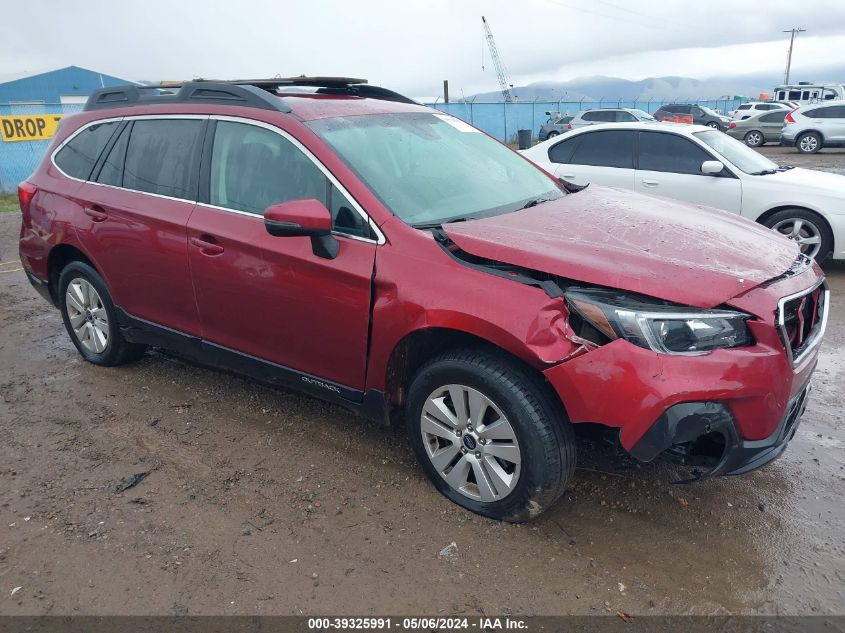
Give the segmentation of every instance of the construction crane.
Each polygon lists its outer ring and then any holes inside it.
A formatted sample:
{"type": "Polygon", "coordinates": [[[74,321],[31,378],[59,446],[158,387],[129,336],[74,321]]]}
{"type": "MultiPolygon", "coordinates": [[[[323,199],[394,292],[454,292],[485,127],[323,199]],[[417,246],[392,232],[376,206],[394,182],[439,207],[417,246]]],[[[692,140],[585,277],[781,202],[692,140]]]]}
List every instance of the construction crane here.
{"type": "MultiPolygon", "coordinates": [[[[500,88],[503,98],[505,102],[512,102],[514,99],[511,92],[512,85],[510,82],[503,64],[499,55],[497,49],[492,32],[484,16],[482,16],[483,28],[483,35],[487,41],[491,57],[495,67],[500,88]]],[[[482,70],[484,69],[482,55],[482,70]]]]}

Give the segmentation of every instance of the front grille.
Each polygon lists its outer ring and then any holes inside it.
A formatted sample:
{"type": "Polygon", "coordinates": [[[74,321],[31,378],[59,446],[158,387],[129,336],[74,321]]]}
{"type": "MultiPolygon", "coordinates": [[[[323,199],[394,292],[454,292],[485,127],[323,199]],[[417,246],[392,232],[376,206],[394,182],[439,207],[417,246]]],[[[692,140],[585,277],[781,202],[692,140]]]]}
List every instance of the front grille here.
{"type": "Polygon", "coordinates": [[[778,325],[783,341],[793,365],[799,364],[810,350],[814,348],[821,339],[826,324],[828,307],[828,291],[823,281],[806,291],[782,298],[779,303],[778,325]]]}

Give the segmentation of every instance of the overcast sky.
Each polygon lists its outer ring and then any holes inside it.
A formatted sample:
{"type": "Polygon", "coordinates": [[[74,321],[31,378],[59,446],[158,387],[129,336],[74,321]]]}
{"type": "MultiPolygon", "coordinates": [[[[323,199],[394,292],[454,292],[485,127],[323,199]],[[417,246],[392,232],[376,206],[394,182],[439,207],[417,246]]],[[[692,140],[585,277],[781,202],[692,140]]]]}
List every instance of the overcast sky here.
{"type": "Polygon", "coordinates": [[[614,0],[329,0],[141,0],[88,0],[84,2],[29,0],[20,7],[37,19],[9,21],[0,38],[0,74],[75,64],[129,79],[238,78],[281,75],[317,74],[361,77],[414,96],[440,95],[443,79],[448,78],[453,96],[497,89],[497,80],[485,45],[483,72],[481,14],[487,17],[514,85],[541,80],[564,80],[598,74],[634,79],[674,74],[698,78],[784,69],[788,35],[780,32],[793,26],[808,29],[796,41],[792,73],[842,61],[845,55],[845,0],[676,0],[669,2],[614,0]]]}

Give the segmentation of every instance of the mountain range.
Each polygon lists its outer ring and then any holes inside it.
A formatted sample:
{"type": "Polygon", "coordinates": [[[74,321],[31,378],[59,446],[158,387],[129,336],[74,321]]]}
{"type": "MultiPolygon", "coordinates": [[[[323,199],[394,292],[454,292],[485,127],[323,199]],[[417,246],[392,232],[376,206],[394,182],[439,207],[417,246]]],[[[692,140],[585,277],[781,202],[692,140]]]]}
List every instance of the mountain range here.
{"type": "MultiPolygon", "coordinates": [[[[520,101],[580,101],[616,100],[633,101],[664,100],[717,99],[736,95],[758,98],[761,93],[771,93],[774,87],[782,83],[783,75],[778,72],[758,72],[753,74],[716,76],[705,79],[675,76],[654,77],[635,81],[607,76],[582,77],[562,82],[544,81],[512,87],[512,94],[520,101]]],[[[806,81],[825,83],[845,83],[845,63],[817,68],[811,71],[792,72],[791,82],[806,81]]],[[[476,101],[502,101],[501,91],[476,94],[476,101]]]]}

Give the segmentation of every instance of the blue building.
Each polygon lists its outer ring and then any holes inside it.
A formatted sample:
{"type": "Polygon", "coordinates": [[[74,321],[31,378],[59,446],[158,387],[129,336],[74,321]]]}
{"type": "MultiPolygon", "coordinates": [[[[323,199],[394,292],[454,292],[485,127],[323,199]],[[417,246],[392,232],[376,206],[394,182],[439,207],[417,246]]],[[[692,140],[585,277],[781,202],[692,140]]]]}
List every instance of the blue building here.
{"type": "Polygon", "coordinates": [[[50,138],[55,128],[56,117],[80,112],[91,91],[99,88],[135,83],[125,79],[75,66],[39,72],[26,72],[9,75],[0,75],[0,192],[14,191],[18,183],[27,178],[39,163],[50,142],[50,138]],[[39,131],[35,136],[26,134],[26,129],[39,131]]]}

